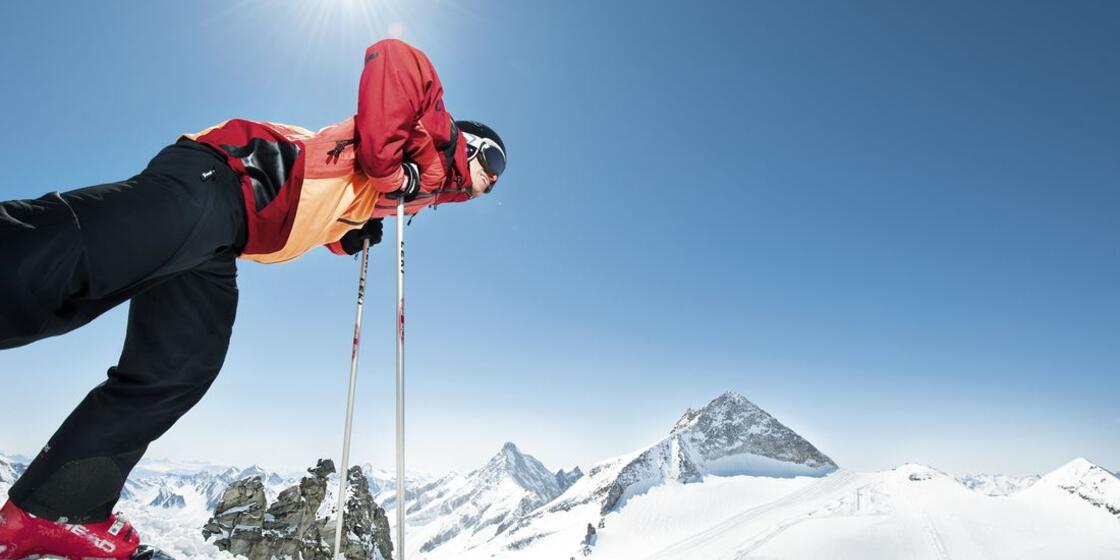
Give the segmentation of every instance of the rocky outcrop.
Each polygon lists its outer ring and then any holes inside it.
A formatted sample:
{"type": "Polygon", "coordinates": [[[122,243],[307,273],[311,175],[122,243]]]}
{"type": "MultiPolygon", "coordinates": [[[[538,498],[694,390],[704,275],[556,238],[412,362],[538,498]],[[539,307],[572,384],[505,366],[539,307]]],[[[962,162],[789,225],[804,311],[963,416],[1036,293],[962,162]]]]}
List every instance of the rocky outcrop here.
{"type": "MultiPolygon", "coordinates": [[[[389,521],[383,509],[376,505],[371,494],[368,481],[359,466],[349,468],[348,480],[349,491],[346,503],[346,513],[344,520],[343,534],[348,536],[341,551],[348,560],[364,560],[391,559],[393,548],[389,538],[390,532],[389,521]]],[[[332,518],[325,526],[329,542],[333,543],[336,524],[336,518],[332,518]]]]}
{"type": "MultiPolygon", "coordinates": [[[[232,483],[227,489],[216,509],[213,518],[203,527],[203,536],[220,549],[253,560],[269,560],[273,558],[288,558],[306,560],[331,560],[337,519],[329,503],[325,503],[336,468],[331,460],[320,460],[298,484],[282,491],[268,509],[261,475],[232,483]]],[[[347,560],[390,560],[392,551],[387,516],[373,501],[367,481],[360,468],[355,467],[349,471],[347,510],[345,519],[343,551],[347,560]]]]}
{"type": "Polygon", "coordinates": [[[213,544],[220,549],[236,554],[251,556],[255,544],[263,539],[263,520],[267,505],[263,485],[259,477],[254,477],[249,479],[234,482],[227,487],[215,511],[214,516],[203,526],[202,533],[207,540],[214,538],[213,544]]]}
{"type": "Polygon", "coordinates": [[[578,466],[570,471],[561,470],[557,471],[556,476],[557,482],[560,488],[560,492],[562,493],[572,486],[578,480],[583,477],[583,472],[578,466]]]}
{"type": "Polygon", "coordinates": [[[593,552],[593,548],[597,541],[597,530],[592,524],[588,523],[585,536],[581,544],[582,546],[581,550],[585,556],[589,556],[593,552]]]}

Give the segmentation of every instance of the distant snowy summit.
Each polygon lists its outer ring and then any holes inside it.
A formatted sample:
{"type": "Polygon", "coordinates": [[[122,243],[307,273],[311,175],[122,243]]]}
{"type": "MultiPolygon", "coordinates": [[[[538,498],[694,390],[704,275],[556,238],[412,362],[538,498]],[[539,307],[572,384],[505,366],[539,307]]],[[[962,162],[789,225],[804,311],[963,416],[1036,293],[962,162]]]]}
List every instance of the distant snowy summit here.
{"type": "Polygon", "coordinates": [[[17,462],[16,460],[0,455],[0,485],[4,485],[9,488],[22,474],[26,468],[24,463],[17,462]]]}
{"type": "Polygon", "coordinates": [[[821,475],[834,471],[839,467],[832,460],[803,438],[737,392],[732,391],[719,396],[699,411],[687,410],[672,430],[670,437],[679,439],[683,449],[689,451],[690,465],[697,474],[753,474],[774,476],[821,475]],[[753,458],[764,458],[781,464],[754,461],[753,458]]]}
{"type": "MultiPolygon", "coordinates": [[[[467,549],[489,541],[523,516],[556,498],[583,475],[578,467],[570,471],[561,470],[552,472],[533,456],[524,453],[513,443],[507,442],[484,466],[464,476],[454,473],[418,488],[406,498],[407,522],[417,548],[414,553],[425,554],[438,548],[452,546],[459,549],[467,549]]],[[[395,507],[395,499],[389,496],[384,503],[387,510],[395,507]]]]}
{"type": "Polygon", "coordinates": [[[150,506],[171,509],[195,506],[211,512],[219,503],[226,488],[234,482],[259,476],[266,487],[266,492],[271,500],[284,488],[294,482],[293,478],[266,471],[259,466],[253,465],[243,469],[235,467],[218,468],[218,466],[197,463],[188,468],[174,468],[164,471],[160,462],[153,461],[150,465],[143,462],[130,476],[122,490],[121,499],[128,501],[139,501],[150,506]]]}
{"type": "Polygon", "coordinates": [[[837,470],[837,465],[810,443],[737,392],[731,391],[718,397],[699,410],[687,410],[673,428],[667,438],[635,454],[601,464],[591,471],[592,478],[609,472],[607,485],[597,488],[596,494],[605,492],[601,508],[604,514],[651,487],[671,480],[684,483],[695,482],[708,475],[726,476],[745,475],[781,477],[804,476],[822,476],[837,470]]]}
{"type": "Polygon", "coordinates": [[[1055,488],[1077,497],[1094,506],[1102,509],[1120,519],[1120,477],[1101,467],[1083,458],[1078,458],[1044,476],[1029,490],[1055,488]]]}
{"type": "Polygon", "coordinates": [[[1040,479],[1040,475],[1033,475],[1021,477],[1010,476],[1001,474],[968,474],[955,477],[959,483],[974,491],[988,496],[999,497],[1010,496],[1018,493],[1033,485],[1040,479]]]}
{"type": "MultiPolygon", "coordinates": [[[[737,392],[731,391],[719,396],[699,410],[687,409],[666,438],[638,451],[599,463],[536,516],[570,509],[592,503],[598,504],[601,516],[621,507],[631,498],[667,482],[692,483],[711,475],[722,476],[749,475],[779,477],[822,476],[837,470],[837,465],[810,443],[737,392]]],[[[528,515],[517,524],[523,526],[533,521],[528,515]]]]}
{"type": "MultiPolygon", "coordinates": [[[[699,482],[707,475],[808,476],[822,476],[838,469],[834,462],[804,439],[737,392],[724,393],[699,410],[687,409],[665,439],[638,451],[594,466],[586,476],[580,468],[552,471],[512,443],[507,443],[482,467],[464,476],[452,474],[411,490],[405,501],[413,554],[470,550],[511,534],[525,535],[523,528],[556,511],[592,508],[596,516],[620,508],[628,498],[670,481],[685,483],[699,482]]],[[[387,510],[395,508],[394,498],[387,495],[382,503],[387,510]]],[[[513,549],[523,544],[511,542],[513,549]]]]}

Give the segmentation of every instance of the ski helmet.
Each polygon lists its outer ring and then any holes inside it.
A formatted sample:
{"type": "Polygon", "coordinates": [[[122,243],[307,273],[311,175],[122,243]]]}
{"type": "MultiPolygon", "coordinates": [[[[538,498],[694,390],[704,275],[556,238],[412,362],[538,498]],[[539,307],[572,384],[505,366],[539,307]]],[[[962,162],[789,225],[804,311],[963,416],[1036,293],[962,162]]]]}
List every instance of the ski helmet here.
{"type": "Polygon", "coordinates": [[[485,171],[498,177],[504,172],[506,165],[506,151],[504,143],[499,135],[490,127],[476,121],[455,121],[455,125],[465,134],[468,142],[467,152],[469,159],[477,158],[485,171]]]}

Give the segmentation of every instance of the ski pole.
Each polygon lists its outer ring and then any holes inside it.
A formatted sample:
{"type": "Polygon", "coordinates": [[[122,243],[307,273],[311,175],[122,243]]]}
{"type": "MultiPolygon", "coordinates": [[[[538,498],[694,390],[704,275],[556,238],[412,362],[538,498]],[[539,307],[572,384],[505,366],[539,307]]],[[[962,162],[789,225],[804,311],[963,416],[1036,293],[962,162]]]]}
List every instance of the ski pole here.
{"type": "Polygon", "coordinates": [[[396,493],[398,560],[404,560],[405,554],[405,489],[404,485],[405,451],[404,421],[405,417],[404,400],[404,329],[405,323],[404,300],[404,244],[405,204],[404,197],[398,198],[397,211],[397,335],[396,370],[396,493]]]}
{"type": "Polygon", "coordinates": [[[346,493],[348,485],[348,466],[352,426],[353,410],[356,386],[362,317],[363,317],[364,297],[370,239],[363,240],[363,247],[361,257],[356,316],[352,347],[352,360],[350,372],[343,447],[339,479],[338,502],[337,507],[338,515],[335,536],[335,543],[334,554],[335,558],[345,560],[341,553],[342,534],[346,493]]]}

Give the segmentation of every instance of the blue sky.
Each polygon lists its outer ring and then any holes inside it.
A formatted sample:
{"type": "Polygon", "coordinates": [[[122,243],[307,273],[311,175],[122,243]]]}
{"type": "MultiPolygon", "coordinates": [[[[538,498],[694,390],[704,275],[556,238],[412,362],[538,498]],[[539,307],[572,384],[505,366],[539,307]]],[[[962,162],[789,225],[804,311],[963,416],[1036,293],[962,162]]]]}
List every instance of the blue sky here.
{"type": "MultiPolygon", "coordinates": [[[[849,468],[882,470],[911,460],[958,472],[1040,473],[1079,456],[1120,469],[1120,103],[1120,8],[1110,3],[690,2],[663,6],[646,2],[398,2],[233,2],[3,3],[0,7],[0,67],[4,71],[1,200],[127,179],[175,137],[236,116],[318,128],[353,115],[364,47],[393,34],[426,51],[440,72],[452,114],[491,122],[508,144],[512,165],[491,197],[422,214],[408,229],[408,439],[410,467],[432,471],[473,469],[510,439],[554,469],[622,454],[663,437],[683,410],[735,388],[849,468]]],[[[150,449],[149,455],[296,469],[340,452],[357,263],[319,250],[292,264],[240,266],[241,306],[226,367],[206,398],[150,449]]],[[[0,450],[32,454],[120,354],[126,310],[123,306],[77,332],[0,354],[6,425],[0,429],[0,450]]],[[[388,468],[393,459],[393,263],[390,243],[372,257],[353,456],[388,468]]]]}

